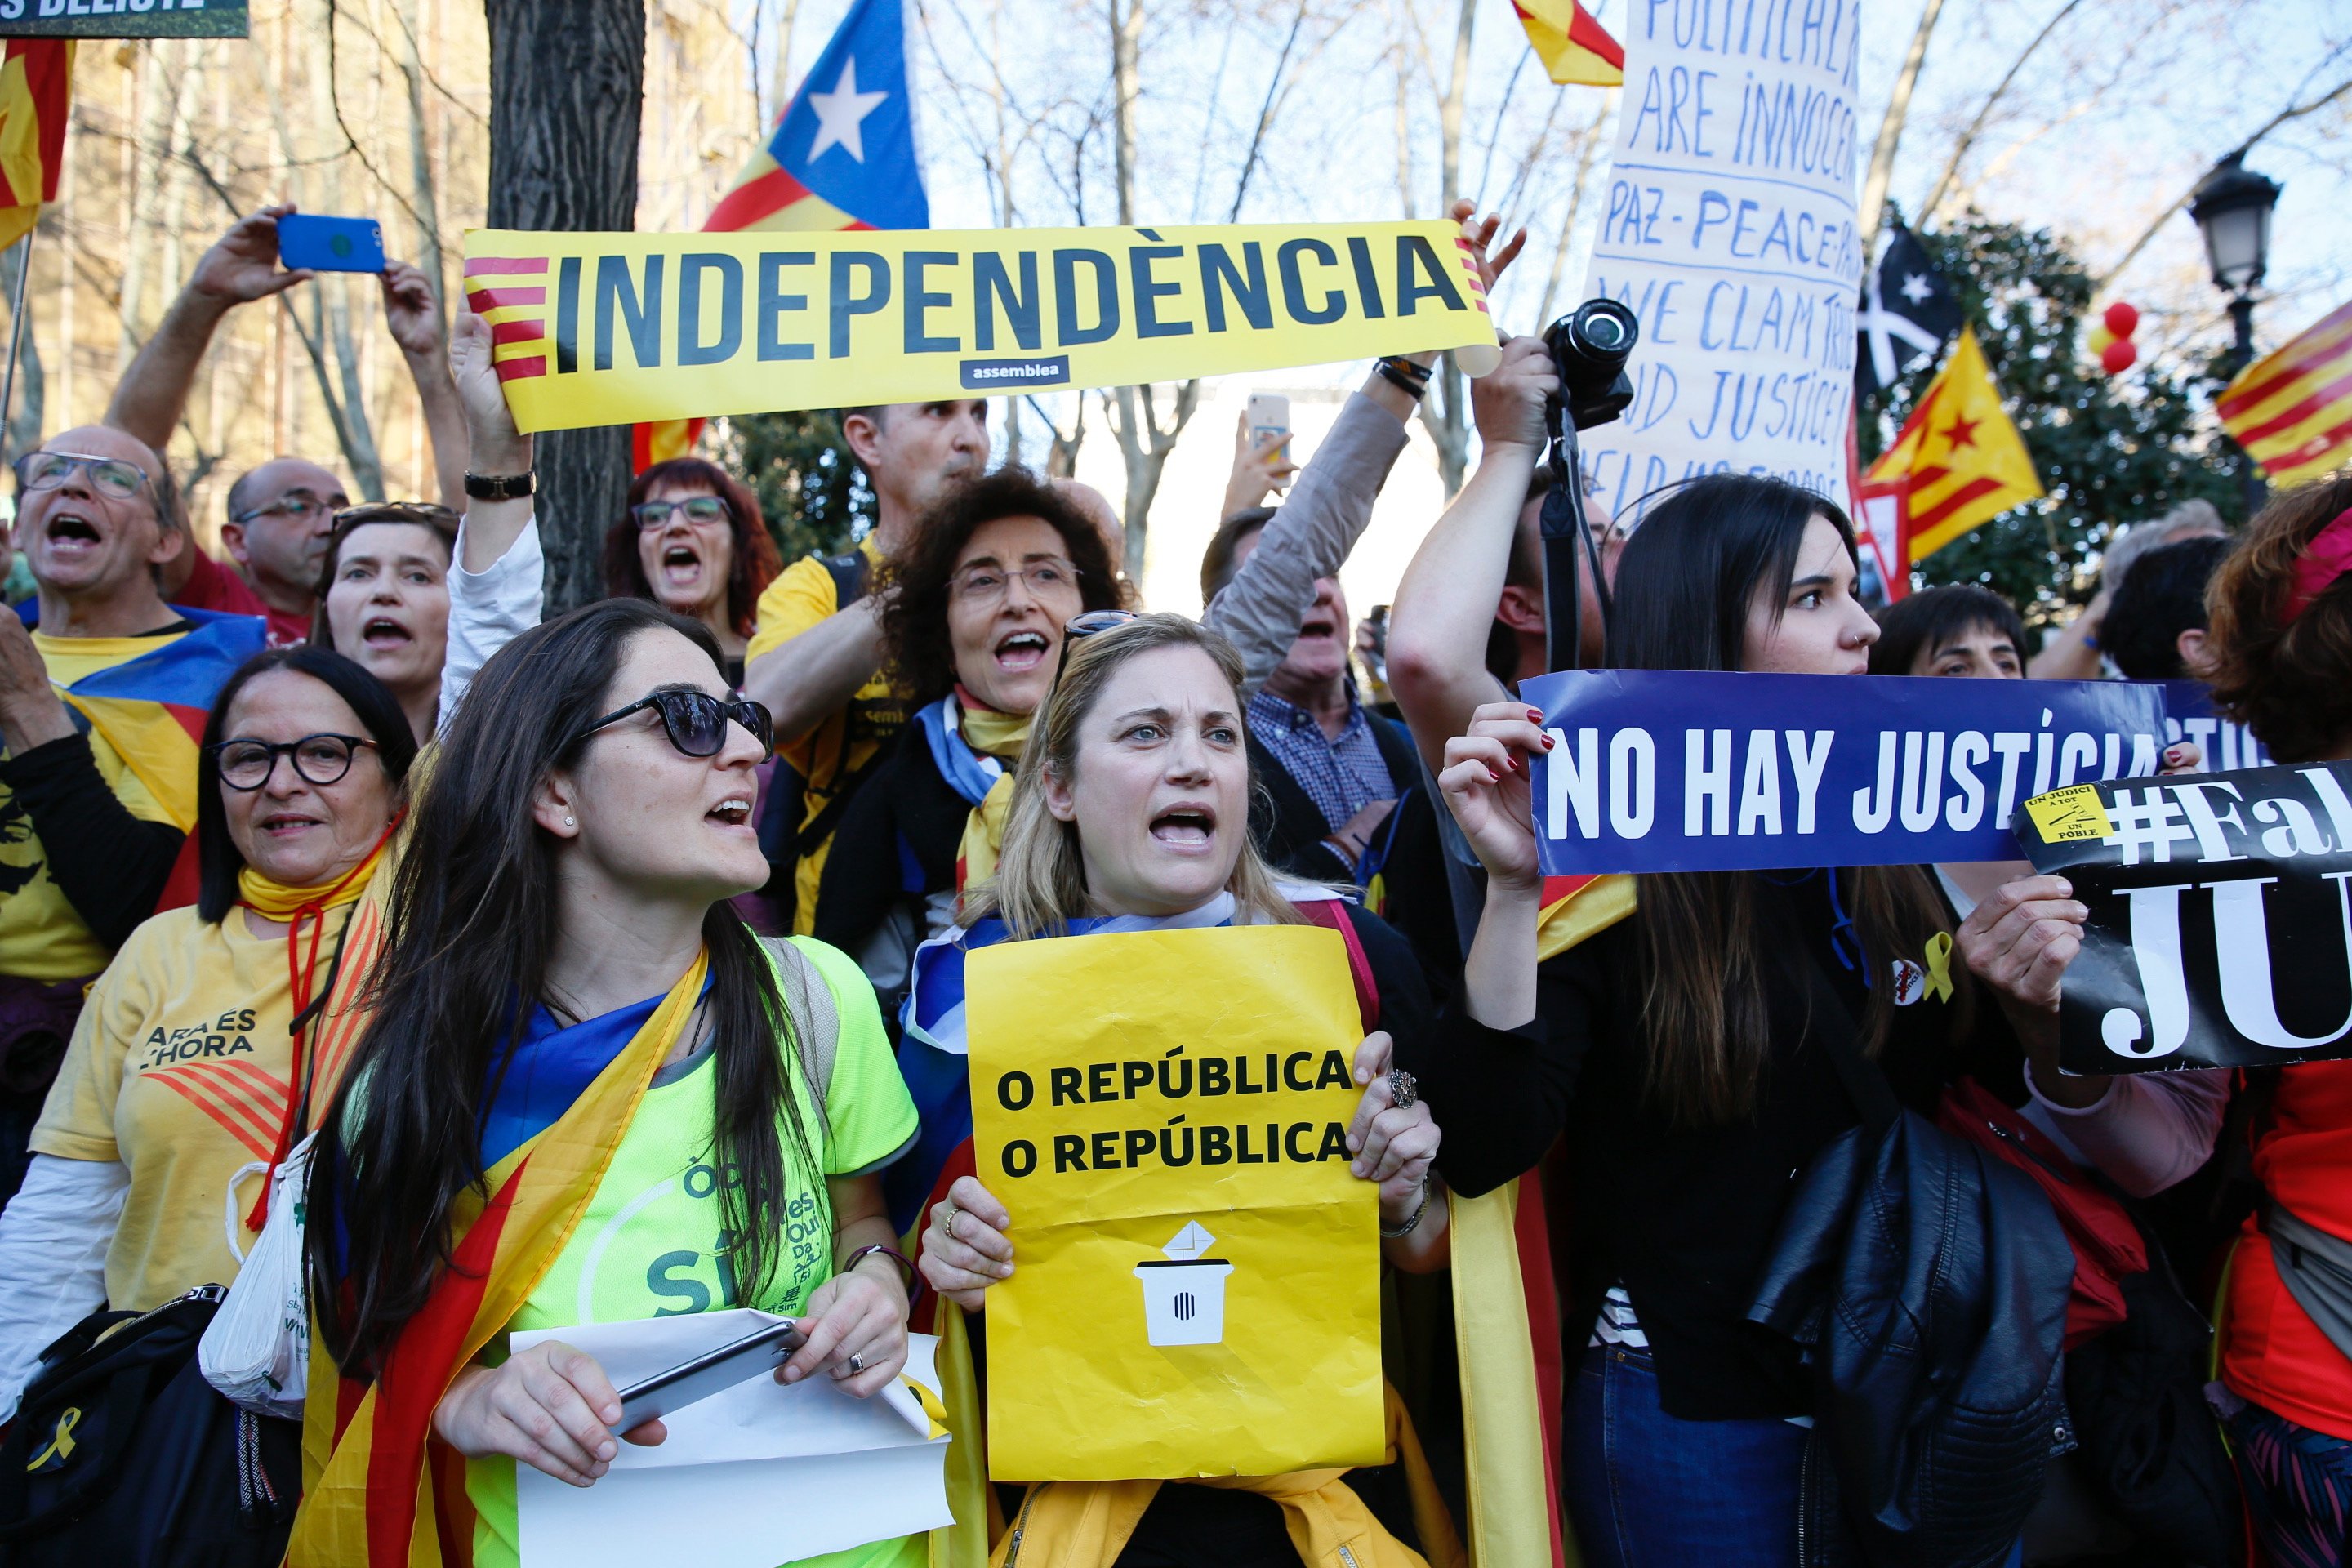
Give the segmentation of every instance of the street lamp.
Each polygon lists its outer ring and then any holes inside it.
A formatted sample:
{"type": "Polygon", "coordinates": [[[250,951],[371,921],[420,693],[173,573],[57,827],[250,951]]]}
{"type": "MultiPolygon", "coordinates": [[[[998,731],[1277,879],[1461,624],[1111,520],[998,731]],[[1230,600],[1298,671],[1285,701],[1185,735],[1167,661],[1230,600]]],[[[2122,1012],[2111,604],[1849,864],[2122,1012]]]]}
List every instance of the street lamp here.
{"type": "MultiPolygon", "coordinates": [[[[2201,233],[2215,285],[2231,295],[2230,310],[2236,331],[2230,364],[2232,378],[2253,361],[2252,290],[2264,278],[2273,210],[2282,188],[2278,183],[2242,167],[2243,149],[2221,159],[2197,186],[2189,207],[2201,233]]],[[[2260,508],[2267,489],[2249,454],[2244,471],[2244,488],[2249,515],[2260,508]]]]}

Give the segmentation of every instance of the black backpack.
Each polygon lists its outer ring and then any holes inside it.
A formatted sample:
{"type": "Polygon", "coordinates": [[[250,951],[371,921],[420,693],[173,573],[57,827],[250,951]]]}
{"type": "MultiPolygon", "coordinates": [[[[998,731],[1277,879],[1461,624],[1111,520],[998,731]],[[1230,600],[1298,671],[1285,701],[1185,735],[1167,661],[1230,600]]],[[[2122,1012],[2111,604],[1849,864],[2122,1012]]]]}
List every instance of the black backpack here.
{"type": "MultiPolygon", "coordinates": [[[[824,843],[837,826],[857,785],[880,760],[880,752],[866,767],[840,780],[826,809],[813,822],[803,824],[807,781],[779,753],[756,831],[772,871],[761,893],[777,907],[784,931],[793,930],[796,905],[796,871],[799,859],[824,843]]],[[[834,581],[837,613],[864,599],[869,588],[869,561],[862,550],[855,549],[835,556],[814,557],[834,581]]]]}
{"type": "Polygon", "coordinates": [[[0,1568],[273,1568],[284,1556],[299,1485],[300,1423],[257,1416],[233,1405],[203,1378],[197,1344],[227,1291],[207,1284],[144,1314],[101,1310],[48,1346],[0,1451],[0,1568]]]}

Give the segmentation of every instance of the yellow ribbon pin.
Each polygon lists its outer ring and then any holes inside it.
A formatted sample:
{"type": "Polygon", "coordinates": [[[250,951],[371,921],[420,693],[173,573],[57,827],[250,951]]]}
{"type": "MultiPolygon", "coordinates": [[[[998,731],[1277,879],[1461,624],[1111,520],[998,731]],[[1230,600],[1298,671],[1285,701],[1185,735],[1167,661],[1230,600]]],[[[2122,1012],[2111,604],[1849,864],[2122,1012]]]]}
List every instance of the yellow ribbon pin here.
{"type": "Polygon", "coordinates": [[[1926,992],[1938,1000],[1948,1002],[1954,993],[1950,974],[1950,956],[1953,946],[1953,938],[1949,932],[1938,932],[1927,941],[1925,951],[1927,973],[1926,992]]]}
{"type": "Polygon", "coordinates": [[[77,1445],[71,1434],[83,1414],[79,1407],[68,1407],[60,1416],[53,1437],[47,1447],[31,1460],[26,1467],[28,1473],[40,1471],[53,1458],[62,1463],[69,1458],[77,1445]]]}

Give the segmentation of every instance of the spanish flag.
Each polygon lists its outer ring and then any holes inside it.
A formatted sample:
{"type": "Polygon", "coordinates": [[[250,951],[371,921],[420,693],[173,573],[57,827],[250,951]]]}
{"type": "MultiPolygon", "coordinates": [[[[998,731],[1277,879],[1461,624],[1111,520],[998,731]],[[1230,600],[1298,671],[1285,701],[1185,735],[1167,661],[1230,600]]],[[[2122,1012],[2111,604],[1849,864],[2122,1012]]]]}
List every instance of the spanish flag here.
{"type": "Polygon", "coordinates": [[[1618,87],[1623,80],[1623,52],[1622,47],[1577,0],[1514,0],[1514,7],[1535,51],[1553,83],[1618,87]]]}
{"type": "Polygon", "coordinates": [[[1951,354],[1904,426],[1895,442],[1864,476],[1866,487],[1908,479],[1904,490],[1909,561],[1916,563],[1989,520],[2044,492],[2023,439],[2002,408],[2000,395],[1971,326],[1964,326],[1951,354]]]}
{"type": "Polygon", "coordinates": [[[470,1511],[463,1491],[463,1466],[431,1438],[432,1414],[456,1377],[503,1330],[572,1237],[656,1072],[679,1036],[702,991],[708,957],[698,957],[650,1017],[567,1108],[548,1105],[531,1093],[531,1061],[520,1058],[501,1077],[487,1124],[521,1133],[510,1148],[484,1143],[485,1182],[459,1197],[450,1258],[422,1308],[408,1321],[373,1382],[343,1377],[315,1332],[304,1426],[304,1495],[287,1559],[296,1568],[433,1568],[471,1561],[470,1511]]]}
{"type": "Polygon", "coordinates": [[[13,244],[35,226],[42,205],[55,198],[63,165],[75,46],[69,39],[11,38],[6,43],[4,63],[0,63],[0,182],[5,182],[5,205],[0,205],[0,249],[13,244]]]}
{"type": "Polygon", "coordinates": [[[2244,369],[2225,390],[2217,405],[2223,426],[2275,485],[2289,486],[2326,476],[2352,458],[2352,303],[2339,308],[2285,345],[2244,369]]]}

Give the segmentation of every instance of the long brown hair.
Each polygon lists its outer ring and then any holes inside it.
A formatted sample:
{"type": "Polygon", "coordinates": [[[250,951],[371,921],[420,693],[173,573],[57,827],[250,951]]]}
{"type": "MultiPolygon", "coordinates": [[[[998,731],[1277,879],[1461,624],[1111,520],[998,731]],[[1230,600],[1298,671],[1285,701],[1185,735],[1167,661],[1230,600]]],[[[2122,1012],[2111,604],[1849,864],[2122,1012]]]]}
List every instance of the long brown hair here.
{"type": "MultiPolygon", "coordinates": [[[[968,927],[991,915],[1003,920],[1016,938],[1062,933],[1070,920],[1095,913],[1085,879],[1077,824],[1057,820],[1047,806],[1041,779],[1049,771],[1064,780],[1076,775],[1082,724],[1116,671],[1131,658],[1160,648],[1187,646],[1205,652],[1238,697],[1244,673],[1242,657],[1223,636],[1179,615],[1141,615],[1130,622],[1069,642],[1067,662],[1035,714],[1017,770],[996,875],[967,895],[959,923],[968,927]]],[[[1243,835],[1241,851],[1227,886],[1243,911],[1276,923],[1300,923],[1303,918],[1276,887],[1275,879],[1247,836],[1246,823],[1234,825],[1243,835]]]]}
{"type": "MultiPolygon", "coordinates": [[[[1770,1051],[1768,972],[1789,962],[1785,933],[1768,929],[1759,912],[1757,873],[1707,872],[1644,875],[1640,880],[1635,931],[1644,984],[1643,1013],[1647,1093],[1679,1124],[1697,1126],[1737,1121],[1752,1111],[1770,1051]]],[[[1655,504],[1624,547],[1614,585],[1616,611],[1609,631],[1610,662],[1615,668],[1736,671],[1742,668],[1749,612],[1762,585],[1775,607],[1784,603],[1804,532],[1815,515],[1829,521],[1853,556],[1853,532],[1843,512],[1826,498],[1776,479],[1724,473],[1692,481],[1655,504]]],[[[1862,1028],[1863,1049],[1874,1056],[1884,1043],[1893,1014],[1891,967],[1895,958],[1918,955],[1930,937],[1952,927],[1925,868],[1914,866],[1831,871],[1846,889],[1870,986],[1862,1028]]],[[[1953,964],[1955,1032],[1968,1026],[1974,996],[1963,965],[1953,964]]]]}

